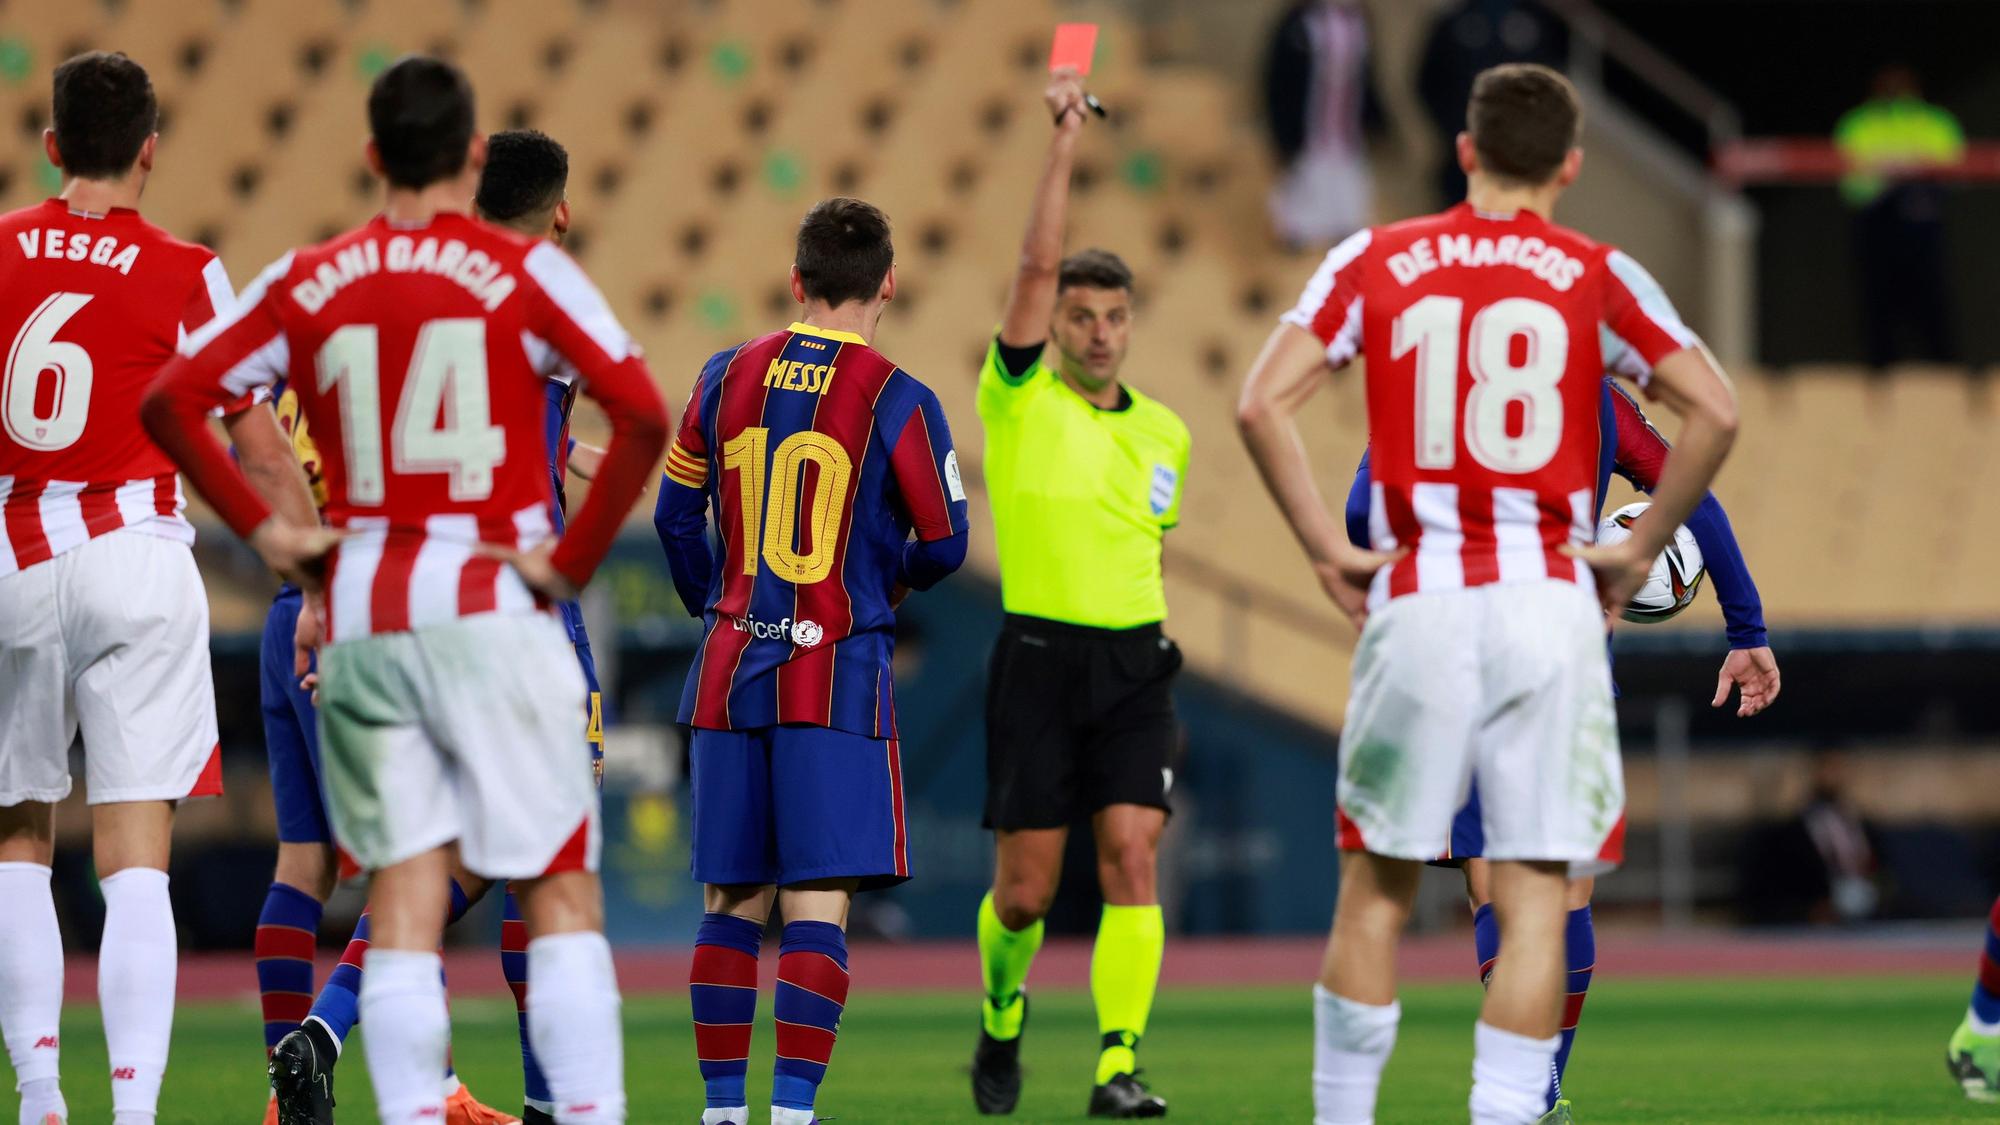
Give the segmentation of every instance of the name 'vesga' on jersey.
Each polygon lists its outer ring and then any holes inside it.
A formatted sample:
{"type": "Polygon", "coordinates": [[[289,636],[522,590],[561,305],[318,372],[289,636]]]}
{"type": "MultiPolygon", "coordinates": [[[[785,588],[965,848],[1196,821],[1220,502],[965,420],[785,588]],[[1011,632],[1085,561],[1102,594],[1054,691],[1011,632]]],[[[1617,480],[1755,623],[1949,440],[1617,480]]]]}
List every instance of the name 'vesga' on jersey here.
{"type": "Polygon", "coordinates": [[[292,298],[307,314],[315,314],[343,288],[357,280],[387,270],[393,273],[429,273],[450,279],[468,291],[489,312],[495,311],[517,287],[516,278],[482,250],[468,248],[462,240],[426,237],[419,241],[407,235],[389,238],[385,249],[377,239],[362,240],[340,250],[332,261],[322,262],[310,277],[296,282],[289,291],[292,298]]]}
{"type": "Polygon", "coordinates": [[[1536,236],[1503,235],[1497,238],[1462,234],[1447,234],[1417,239],[1404,250],[1388,256],[1387,266],[1398,283],[1407,286],[1439,268],[1509,266],[1527,271],[1559,292],[1568,292],[1586,271],[1584,263],[1536,236]]]}
{"type": "Polygon", "coordinates": [[[818,365],[796,360],[785,360],[781,358],[771,360],[762,384],[767,388],[824,394],[830,388],[837,369],[831,365],[818,365]]]}
{"type": "Polygon", "coordinates": [[[88,261],[129,275],[140,254],[140,247],[133,243],[120,248],[117,237],[109,235],[96,235],[53,228],[17,232],[16,238],[25,258],[51,260],[64,259],[74,262],[88,261]]]}

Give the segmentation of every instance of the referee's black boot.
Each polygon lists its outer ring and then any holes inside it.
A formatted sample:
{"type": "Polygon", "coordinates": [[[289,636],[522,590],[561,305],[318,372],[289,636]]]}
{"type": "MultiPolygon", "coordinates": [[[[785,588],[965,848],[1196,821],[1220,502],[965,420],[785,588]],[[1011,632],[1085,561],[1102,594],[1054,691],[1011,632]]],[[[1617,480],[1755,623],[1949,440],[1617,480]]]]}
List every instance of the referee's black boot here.
{"type": "Polygon", "coordinates": [[[1011,1114],[1017,1106],[1022,1086],[1019,1050],[1028,1015],[1028,997],[1024,990],[1020,995],[1022,1018],[1020,1030],[1011,1040],[997,1040],[987,1032],[983,1016],[980,1025],[980,1035],[972,1066],[972,1081],[975,1104],[980,1114],[997,1115],[1011,1114]]]}
{"type": "Polygon", "coordinates": [[[1116,1074],[1108,1083],[1094,1087],[1089,1105],[1088,1116],[1106,1118],[1156,1118],[1167,1116],[1167,1104],[1164,1099],[1150,1092],[1134,1073],[1116,1074]]]}

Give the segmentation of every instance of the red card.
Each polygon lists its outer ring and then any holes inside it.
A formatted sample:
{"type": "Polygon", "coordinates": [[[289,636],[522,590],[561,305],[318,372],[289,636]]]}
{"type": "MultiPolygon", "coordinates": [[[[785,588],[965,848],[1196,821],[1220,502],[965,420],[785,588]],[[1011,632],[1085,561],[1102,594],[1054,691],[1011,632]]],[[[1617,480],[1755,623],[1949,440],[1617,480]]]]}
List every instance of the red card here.
{"type": "Polygon", "coordinates": [[[1074,67],[1080,75],[1086,76],[1090,73],[1099,26],[1091,23],[1066,23],[1057,26],[1050,61],[1051,72],[1063,67],[1074,67]]]}

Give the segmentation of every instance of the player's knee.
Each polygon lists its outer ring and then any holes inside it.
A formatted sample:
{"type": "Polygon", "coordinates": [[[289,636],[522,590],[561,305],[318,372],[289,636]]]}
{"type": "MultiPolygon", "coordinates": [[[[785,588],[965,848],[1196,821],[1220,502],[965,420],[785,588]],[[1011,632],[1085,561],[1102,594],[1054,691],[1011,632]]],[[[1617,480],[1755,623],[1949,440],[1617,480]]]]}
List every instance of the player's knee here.
{"type": "Polygon", "coordinates": [[[1104,841],[1099,850],[1100,880],[1107,900],[1120,904],[1144,904],[1156,901],[1157,863],[1157,849],[1155,841],[1149,836],[1135,834],[1128,837],[1104,841]]]}
{"type": "Polygon", "coordinates": [[[575,870],[530,881],[517,881],[513,885],[523,918],[531,938],[578,931],[601,931],[603,927],[603,909],[600,885],[595,874],[575,870]]]}
{"type": "Polygon", "coordinates": [[[1020,930],[1032,925],[1046,915],[1054,899],[1057,884],[1055,879],[1030,876],[1017,876],[1001,880],[994,888],[994,909],[1003,926],[1010,930],[1020,930]]]}
{"type": "Polygon", "coordinates": [[[274,877],[276,881],[301,891],[323,903],[329,898],[337,881],[337,868],[333,849],[327,844],[280,842],[274,877]]]}
{"type": "Polygon", "coordinates": [[[0,862],[32,863],[47,866],[52,862],[54,834],[53,805],[42,802],[24,802],[16,805],[0,808],[0,862]]]}
{"type": "Polygon", "coordinates": [[[1565,904],[1567,910],[1575,911],[1590,905],[1594,889],[1594,877],[1571,878],[1566,889],[1565,904]]]}

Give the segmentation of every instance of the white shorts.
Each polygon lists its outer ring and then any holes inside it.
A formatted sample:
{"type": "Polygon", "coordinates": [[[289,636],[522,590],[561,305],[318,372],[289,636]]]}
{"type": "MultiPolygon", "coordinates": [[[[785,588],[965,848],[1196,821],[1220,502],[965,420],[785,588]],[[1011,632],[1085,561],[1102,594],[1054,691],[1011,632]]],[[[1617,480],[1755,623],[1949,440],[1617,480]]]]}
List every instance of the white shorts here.
{"type": "Polygon", "coordinates": [[[577,736],[578,716],[586,708],[586,691],[578,661],[560,624],[553,615],[486,613],[425,627],[335,643],[319,654],[319,725],[322,765],[333,835],[363,869],[379,870],[456,840],[467,869],[486,878],[529,878],[571,870],[596,870],[601,844],[590,745],[577,736]]]}
{"type": "Polygon", "coordinates": [[[1609,870],[1621,860],[1624,790],[1603,616],[1588,586],[1551,581],[1418,593],[1396,598],[1369,617],[1356,654],[1351,700],[1340,744],[1339,814],[1341,847],[1392,857],[1431,861],[1444,851],[1454,816],[1477,776],[1488,860],[1568,861],[1577,877],[1609,870]]]}
{"type": "Polygon", "coordinates": [[[185,544],[129,529],[100,535],[44,562],[0,578],[0,806],[63,800],[71,790],[69,748],[81,732],[89,803],[173,800],[221,793],[219,749],[209,650],[208,602],[192,553],[185,544]]]}

